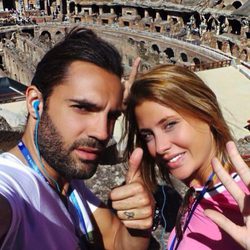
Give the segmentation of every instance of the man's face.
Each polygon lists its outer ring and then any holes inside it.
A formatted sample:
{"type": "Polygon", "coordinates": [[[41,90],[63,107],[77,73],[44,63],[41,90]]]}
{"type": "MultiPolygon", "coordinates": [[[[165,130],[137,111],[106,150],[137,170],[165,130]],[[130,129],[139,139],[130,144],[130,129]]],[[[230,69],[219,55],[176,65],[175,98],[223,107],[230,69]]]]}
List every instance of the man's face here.
{"type": "Polygon", "coordinates": [[[62,176],[68,179],[85,178],[90,178],[95,172],[101,155],[113,131],[115,121],[120,114],[122,99],[122,89],[119,78],[115,75],[93,64],[80,61],[76,61],[71,64],[66,77],[62,84],[55,87],[51,95],[47,101],[47,105],[42,114],[38,132],[38,142],[41,154],[43,158],[50,167],[54,169],[62,176]]]}

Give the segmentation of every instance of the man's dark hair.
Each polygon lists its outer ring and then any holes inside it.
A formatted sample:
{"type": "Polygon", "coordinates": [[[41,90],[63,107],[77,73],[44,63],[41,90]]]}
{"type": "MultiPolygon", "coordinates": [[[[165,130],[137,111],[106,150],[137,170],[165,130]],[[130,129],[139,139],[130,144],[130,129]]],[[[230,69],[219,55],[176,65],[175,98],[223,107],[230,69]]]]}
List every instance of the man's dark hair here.
{"type": "Polygon", "coordinates": [[[32,80],[32,84],[36,86],[41,92],[45,103],[47,99],[51,94],[55,86],[60,84],[64,78],[71,63],[78,60],[92,63],[116,75],[121,79],[123,72],[122,62],[121,56],[115,47],[106,41],[99,37],[91,30],[85,28],[75,27],[68,33],[64,39],[47,52],[37,66],[35,74],[32,80]]]}

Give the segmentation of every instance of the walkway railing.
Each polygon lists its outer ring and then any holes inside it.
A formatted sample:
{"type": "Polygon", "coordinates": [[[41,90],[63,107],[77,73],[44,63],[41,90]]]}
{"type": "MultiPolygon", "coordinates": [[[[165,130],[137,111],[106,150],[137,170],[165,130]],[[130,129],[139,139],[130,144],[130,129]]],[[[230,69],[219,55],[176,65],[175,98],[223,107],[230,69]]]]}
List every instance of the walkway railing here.
{"type": "Polygon", "coordinates": [[[212,62],[211,63],[199,64],[187,66],[186,67],[195,72],[200,71],[211,69],[219,68],[223,67],[227,67],[231,65],[231,61],[229,58],[228,60],[224,60],[220,61],[212,62]]]}

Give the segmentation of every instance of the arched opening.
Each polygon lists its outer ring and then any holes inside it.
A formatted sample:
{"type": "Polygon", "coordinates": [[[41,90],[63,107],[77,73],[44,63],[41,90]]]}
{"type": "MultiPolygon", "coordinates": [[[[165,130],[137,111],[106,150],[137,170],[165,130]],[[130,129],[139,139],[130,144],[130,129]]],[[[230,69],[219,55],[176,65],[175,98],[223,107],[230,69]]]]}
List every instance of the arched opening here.
{"type": "Polygon", "coordinates": [[[162,19],[163,20],[167,20],[167,12],[166,11],[161,9],[162,10],[158,11],[162,19]]]}
{"type": "Polygon", "coordinates": [[[34,36],[34,29],[22,29],[23,34],[24,33],[27,33],[31,35],[33,38],[34,36]]]}
{"type": "Polygon", "coordinates": [[[241,24],[238,20],[232,19],[234,20],[229,20],[229,24],[231,25],[232,29],[231,33],[233,34],[240,35],[241,29],[241,24]]]}
{"type": "Polygon", "coordinates": [[[93,14],[97,14],[98,16],[99,12],[99,5],[98,7],[95,3],[93,6],[92,4],[92,12],[93,14]]]}
{"type": "Polygon", "coordinates": [[[186,54],[182,52],[180,55],[183,62],[188,62],[188,58],[186,54]]]}
{"type": "Polygon", "coordinates": [[[41,10],[45,10],[44,0],[43,2],[43,0],[39,0],[40,11],[41,10]]]}
{"type": "Polygon", "coordinates": [[[120,6],[116,6],[112,7],[114,8],[114,13],[119,17],[123,16],[122,15],[122,7],[120,6]]]}
{"type": "Polygon", "coordinates": [[[221,41],[217,41],[217,45],[219,50],[222,50],[222,42],[221,41]]]}
{"type": "Polygon", "coordinates": [[[150,8],[147,9],[147,10],[150,17],[155,18],[156,16],[156,11],[154,9],[150,8]]]}
{"type": "Polygon", "coordinates": [[[139,14],[142,19],[144,16],[144,9],[140,7],[138,7],[137,10],[138,16],[139,14]]]}
{"type": "Polygon", "coordinates": [[[62,4],[62,8],[61,12],[63,15],[67,14],[67,0],[61,0],[62,4]]]}
{"type": "Polygon", "coordinates": [[[51,34],[47,31],[43,31],[39,37],[39,41],[42,43],[49,43],[51,40],[51,34]]]}
{"type": "Polygon", "coordinates": [[[0,58],[0,69],[4,71],[3,59],[1,55],[0,58]]]}
{"type": "Polygon", "coordinates": [[[146,64],[142,64],[141,69],[141,70],[143,73],[148,71],[150,68],[150,66],[146,64]]]}
{"type": "Polygon", "coordinates": [[[15,0],[3,0],[3,9],[6,10],[6,9],[9,10],[16,9],[15,2],[15,0]]]}
{"type": "Polygon", "coordinates": [[[240,8],[242,5],[243,4],[239,1],[234,1],[236,2],[233,2],[232,6],[236,9],[240,8]]]}
{"type": "Polygon", "coordinates": [[[160,51],[159,47],[155,44],[153,44],[151,48],[152,48],[152,51],[154,51],[158,53],[159,55],[160,51]]]}
{"type": "Polygon", "coordinates": [[[110,7],[106,5],[103,5],[102,9],[103,7],[103,13],[110,13],[110,7]]]}
{"type": "Polygon", "coordinates": [[[79,4],[76,5],[77,9],[77,12],[80,13],[81,11],[81,5],[79,4]]]}
{"type": "Polygon", "coordinates": [[[168,58],[170,59],[174,57],[174,52],[172,48],[168,48],[163,52],[165,52],[168,58]]]}
{"type": "Polygon", "coordinates": [[[240,54],[240,59],[244,61],[247,61],[248,57],[247,50],[245,49],[243,49],[240,54]]]}
{"type": "Polygon", "coordinates": [[[193,61],[195,65],[200,65],[200,63],[201,63],[199,58],[195,57],[194,59],[193,57],[193,61]]]}
{"type": "Polygon", "coordinates": [[[128,42],[130,45],[134,45],[135,43],[135,42],[132,38],[128,38],[128,42]]]}
{"type": "Polygon", "coordinates": [[[64,36],[61,31],[57,31],[55,34],[55,41],[60,41],[64,36]]]}
{"type": "Polygon", "coordinates": [[[70,2],[69,5],[69,12],[72,13],[75,11],[75,3],[74,2],[70,2]]]}

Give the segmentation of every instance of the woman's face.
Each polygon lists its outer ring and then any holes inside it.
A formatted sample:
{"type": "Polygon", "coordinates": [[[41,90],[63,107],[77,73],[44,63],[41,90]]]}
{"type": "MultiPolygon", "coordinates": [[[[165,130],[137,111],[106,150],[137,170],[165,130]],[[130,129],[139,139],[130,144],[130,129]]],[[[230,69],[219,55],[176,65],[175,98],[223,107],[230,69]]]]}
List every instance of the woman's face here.
{"type": "Polygon", "coordinates": [[[165,165],[171,174],[177,178],[183,181],[188,185],[192,185],[198,183],[202,185],[200,175],[203,174],[209,175],[211,170],[207,173],[210,162],[215,153],[215,147],[212,133],[207,123],[193,117],[179,113],[169,107],[150,101],[145,101],[135,108],[135,113],[141,137],[147,145],[150,154],[160,166],[165,165]]]}

